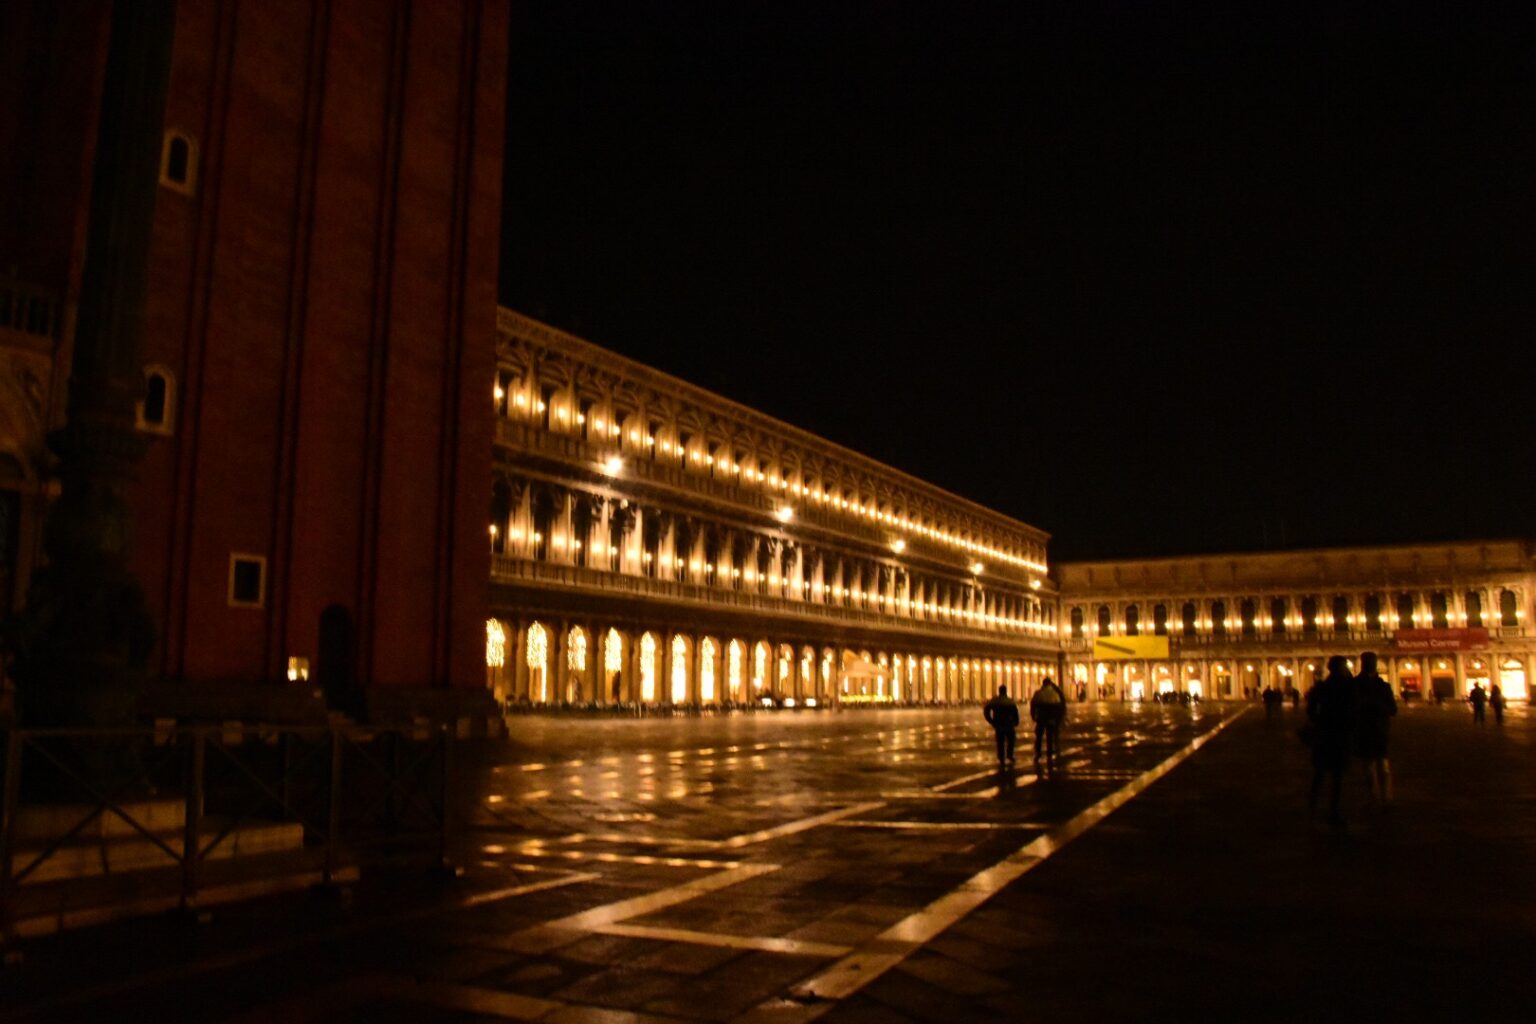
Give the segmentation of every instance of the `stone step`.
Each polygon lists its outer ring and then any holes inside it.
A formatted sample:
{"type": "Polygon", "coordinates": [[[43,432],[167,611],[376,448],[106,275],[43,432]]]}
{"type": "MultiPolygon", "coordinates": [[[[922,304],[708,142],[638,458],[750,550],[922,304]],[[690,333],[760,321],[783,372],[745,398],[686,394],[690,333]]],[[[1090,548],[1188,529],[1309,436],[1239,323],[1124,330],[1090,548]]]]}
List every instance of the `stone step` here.
{"type": "MultiPolygon", "coordinates": [[[[93,810],[92,806],[83,804],[51,804],[47,805],[25,805],[19,808],[15,824],[15,841],[19,844],[44,845],[65,833],[93,810]]],[[[185,823],[185,802],[178,798],[121,801],[119,805],[125,813],[146,830],[155,834],[170,832],[178,836],[185,823]]],[[[76,841],[107,840],[142,835],[137,829],[120,815],[110,809],[104,809],[74,837],[76,841]]]]}
{"type": "MultiPolygon", "coordinates": [[[[178,860],[136,831],[129,836],[86,842],[72,842],[56,850],[23,880],[23,884],[35,884],[151,870],[174,866],[178,860]]],[[[203,855],[204,861],[233,859],[248,856],[301,849],[303,845],[303,826],[298,823],[244,823],[234,829],[215,847],[203,855]]],[[[18,847],[13,858],[13,870],[22,871],[45,849],[46,844],[18,847]]],[[[156,830],[155,835],[172,850],[180,852],[183,842],[181,829],[156,830]]],[[[205,846],[225,827],[217,819],[211,819],[204,824],[201,841],[205,846]]]]}

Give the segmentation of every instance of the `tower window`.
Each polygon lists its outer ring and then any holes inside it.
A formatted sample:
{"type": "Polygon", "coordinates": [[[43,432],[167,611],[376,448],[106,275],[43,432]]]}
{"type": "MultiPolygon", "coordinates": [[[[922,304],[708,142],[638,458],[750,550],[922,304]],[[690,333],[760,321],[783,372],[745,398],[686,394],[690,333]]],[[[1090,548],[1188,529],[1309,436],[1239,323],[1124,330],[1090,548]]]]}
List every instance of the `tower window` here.
{"type": "Polygon", "coordinates": [[[196,181],[197,148],[190,135],[176,130],[167,130],[164,136],[160,175],[160,184],[190,196],[196,192],[196,181]]]}
{"type": "Polygon", "coordinates": [[[169,435],[173,430],[175,399],[175,378],[169,368],[158,365],[150,365],[144,369],[142,396],[136,406],[136,427],[142,431],[169,435]]]}
{"type": "Polygon", "coordinates": [[[261,608],[264,604],[264,593],[266,558],[258,555],[234,553],[230,559],[230,572],[228,602],[231,607],[261,608]]]}

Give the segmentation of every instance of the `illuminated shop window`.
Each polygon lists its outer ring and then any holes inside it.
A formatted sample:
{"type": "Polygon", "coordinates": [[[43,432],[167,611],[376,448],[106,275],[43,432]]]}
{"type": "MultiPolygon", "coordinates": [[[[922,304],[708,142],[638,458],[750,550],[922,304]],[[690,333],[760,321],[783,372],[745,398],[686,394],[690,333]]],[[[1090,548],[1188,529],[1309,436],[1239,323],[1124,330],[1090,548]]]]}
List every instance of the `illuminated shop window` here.
{"type": "Polygon", "coordinates": [[[486,666],[493,668],[499,668],[504,666],[506,657],[506,636],[505,629],[497,619],[488,619],[486,625],[486,666]]]}

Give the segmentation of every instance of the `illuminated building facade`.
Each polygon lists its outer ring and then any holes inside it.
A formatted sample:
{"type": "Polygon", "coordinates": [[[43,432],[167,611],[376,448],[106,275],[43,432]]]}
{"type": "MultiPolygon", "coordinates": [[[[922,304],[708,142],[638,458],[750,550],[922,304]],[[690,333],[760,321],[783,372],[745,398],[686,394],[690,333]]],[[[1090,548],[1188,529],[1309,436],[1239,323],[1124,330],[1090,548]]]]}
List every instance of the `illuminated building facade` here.
{"type": "Polygon", "coordinates": [[[1327,657],[1340,653],[1356,663],[1361,651],[1376,650],[1382,674],[1404,698],[1463,698],[1475,683],[1500,685],[1508,699],[1527,699],[1536,660],[1536,638],[1530,627],[1536,556],[1529,540],[1500,540],[1059,564],[1055,569],[1061,592],[1061,635],[1073,697],[1090,700],[1147,700],[1160,693],[1193,693],[1205,698],[1242,699],[1269,687],[1306,689],[1323,674],[1327,657]],[[1166,641],[1167,654],[1143,654],[1166,641]]]}
{"type": "Polygon", "coordinates": [[[506,703],[674,704],[781,703],[978,700],[1004,682],[1017,694],[1057,670],[1056,599],[1046,572],[1046,534],[784,423],[503,308],[498,317],[497,372],[485,389],[497,413],[489,530],[492,565],[486,659],[491,689],[506,703]]]}

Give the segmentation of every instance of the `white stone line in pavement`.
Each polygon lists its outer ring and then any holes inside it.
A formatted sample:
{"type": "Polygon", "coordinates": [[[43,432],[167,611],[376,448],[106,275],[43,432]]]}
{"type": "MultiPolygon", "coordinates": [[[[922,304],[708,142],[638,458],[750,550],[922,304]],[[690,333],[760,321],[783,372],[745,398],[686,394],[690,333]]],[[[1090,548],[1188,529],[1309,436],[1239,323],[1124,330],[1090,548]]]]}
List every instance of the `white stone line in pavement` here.
{"type": "Polygon", "coordinates": [[[596,907],[508,934],[494,941],[495,946],[523,952],[544,952],[569,943],[593,931],[667,908],[777,870],[780,864],[745,864],[663,889],[596,907]]]}
{"type": "Polygon", "coordinates": [[[768,841],[804,831],[858,814],[877,809],[884,805],[880,802],[871,802],[856,805],[805,818],[770,828],[742,834],[721,841],[721,848],[736,848],[768,841]]]}
{"type": "Polygon", "coordinates": [[[745,950],[753,950],[796,955],[816,956],[830,959],[844,956],[852,952],[850,947],[810,941],[775,937],[745,936],[682,929],[622,924],[613,924],[594,929],[597,933],[626,937],[639,938],[745,950]]]}
{"type": "Polygon", "coordinates": [[[881,828],[903,830],[977,830],[1046,829],[1051,827],[1050,823],[1028,822],[945,822],[854,820],[845,820],[834,823],[834,827],[857,828],[881,828]]]}
{"type": "MultiPolygon", "coordinates": [[[[893,967],[1009,884],[1103,820],[1106,816],[1146,790],[1247,711],[1243,710],[1223,721],[1126,786],[1105,797],[1066,822],[980,872],[954,890],[887,929],[842,960],[791,989],[797,998],[833,1001],[847,998],[893,967]]],[[[806,1006],[806,1013],[773,1018],[800,1021],[814,1019],[829,1006],[806,1006]]],[[[759,1007],[742,1019],[766,1019],[767,1007],[759,1007]]]]}
{"type": "Polygon", "coordinates": [[[604,876],[592,873],[574,873],[562,877],[529,884],[474,894],[461,899],[457,905],[461,908],[470,908],[514,897],[582,882],[598,880],[604,876]]]}
{"type": "Polygon", "coordinates": [[[637,854],[621,854],[604,851],[562,850],[551,850],[539,842],[535,841],[515,846],[514,851],[523,856],[574,861],[588,861],[606,863],[626,863],[644,866],[659,866],[713,870],[732,869],[740,864],[736,861],[721,861],[682,857],[666,857],[637,854]]]}

